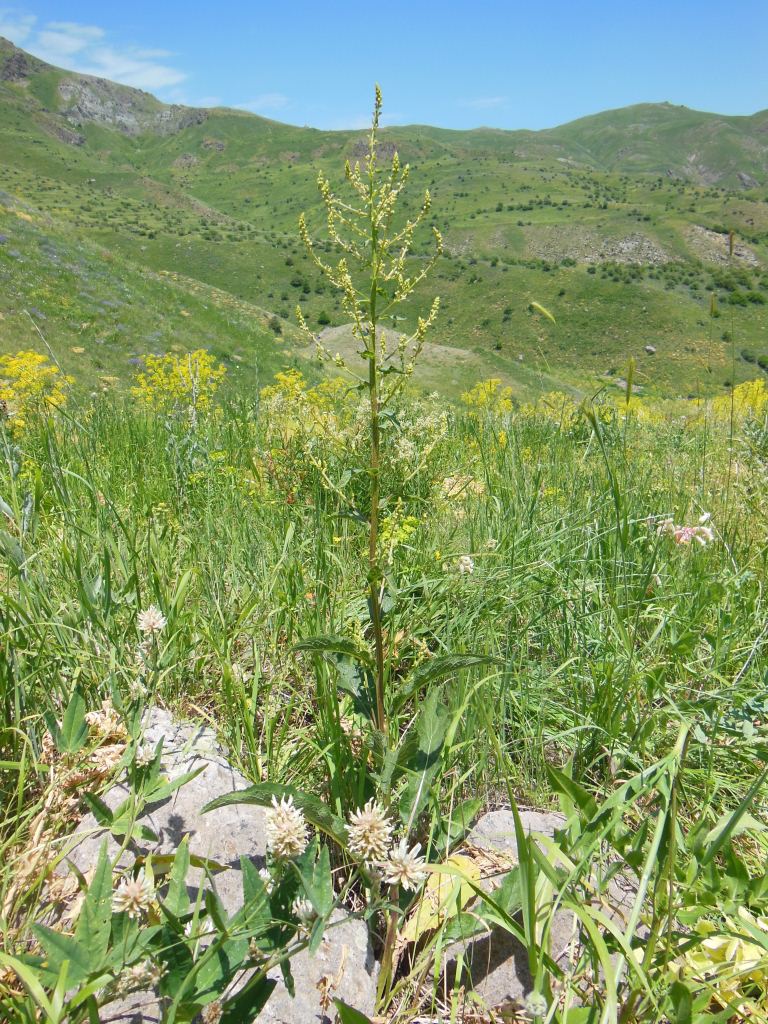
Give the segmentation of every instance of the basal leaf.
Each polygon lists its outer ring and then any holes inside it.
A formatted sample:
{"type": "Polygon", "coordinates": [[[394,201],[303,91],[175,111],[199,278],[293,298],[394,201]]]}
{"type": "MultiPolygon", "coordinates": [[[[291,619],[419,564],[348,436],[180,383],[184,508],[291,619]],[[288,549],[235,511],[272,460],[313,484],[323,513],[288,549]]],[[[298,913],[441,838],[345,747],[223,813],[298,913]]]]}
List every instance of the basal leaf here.
{"type": "Polygon", "coordinates": [[[343,821],[330,811],[317,797],[295,788],[272,783],[258,783],[246,789],[222,796],[203,806],[203,813],[225,806],[236,804],[252,804],[270,807],[273,797],[280,801],[283,797],[292,797],[296,807],[302,810],[307,820],[318,829],[328,835],[341,845],[345,847],[347,839],[343,821]]]}
{"type": "Polygon", "coordinates": [[[489,655],[470,654],[453,654],[439,655],[431,658],[417,666],[408,676],[400,692],[400,698],[408,698],[428,684],[435,681],[479,665],[499,664],[498,660],[489,655]]]}

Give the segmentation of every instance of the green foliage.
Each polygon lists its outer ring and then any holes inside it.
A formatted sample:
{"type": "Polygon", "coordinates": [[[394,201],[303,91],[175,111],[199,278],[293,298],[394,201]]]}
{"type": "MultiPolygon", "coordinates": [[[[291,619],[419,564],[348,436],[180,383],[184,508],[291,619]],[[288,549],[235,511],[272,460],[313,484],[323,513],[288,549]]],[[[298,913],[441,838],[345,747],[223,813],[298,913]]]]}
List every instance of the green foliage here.
{"type": "MultiPolygon", "coordinates": [[[[0,423],[2,629],[9,642],[0,647],[0,900],[3,941],[0,999],[16,1021],[89,1022],[128,979],[159,983],[167,1020],[188,1020],[220,1000],[224,1021],[253,1019],[270,994],[266,971],[280,966],[290,988],[290,957],[306,945],[315,950],[337,905],[363,906],[382,957],[379,1010],[423,1017],[445,998],[438,967],[444,943],[496,925],[522,941],[539,997],[551,1021],[712,1021],[764,1013],[766,912],[764,801],[768,753],[765,656],[768,449],[763,381],[738,386],[724,400],[663,410],[636,399],[642,363],[629,372],[618,399],[581,404],[564,391],[523,406],[506,387],[507,363],[456,383],[469,397],[467,410],[448,409],[403,387],[428,322],[417,320],[430,205],[408,206],[399,160],[377,175],[375,129],[365,170],[348,169],[363,212],[389,214],[398,196],[414,258],[399,263],[396,227],[342,264],[342,234],[312,248],[357,330],[322,341],[337,368],[364,372],[315,385],[295,367],[284,370],[258,401],[236,397],[186,418],[135,408],[118,397],[73,395],[62,417],[32,409],[22,429],[0,423]],[[49,861],[31,861],[29,850],[53,849],[69,825],[49,809],[102,747],[91,722],[108,699],[124,745],[114,768],[128,779],[130,795],[112,811],[98,794],[102,775],[78,784],[84,803],[121,843],[151,837],[137,815],[189,780],[163,778],[160,749],[138,759],[141,711],[150,699],[180,710],[205,709],[254,786],[210,804],[283,801],[318,833],[294,856],[271,856],[266,879],[243,859],[243,906],[230,917],[214,893],[187,890],[192,866],[213,878],[221,866],[191,856],[187,844],[135,867],[153,891],[145,913],[115,912],[114,867],[103,854],[70,930],[40,920],[40,896],[49,861]],[[518,794],[537,807],[559,802],[565,821],[553,840],[526,835],[517,816],[517,864],[487,893],[455,854],[475,816],[503,793],[516,814],[518,794]],[[352,843],[355,813],[375,802],[388,822],[388,884],[352,843]],[[421,857],[478,898],[417,926],[427,869],[421,857]],[[579,942],[566,966],[551,945],[553,914],[574,913],[579,942]],[[380,333],[381,302],[399,300],[413,347],[380,333]],[[618,920],[611,885],[621,875],[634,895],[618,920]],[[414,874],[394,874],[391,857],[402,839],[414,874]],[[398,937],[419,936],[394,970],[398,937]],[[151,605],[155,625],[136,636],[151,605]]],[[[558,350],[562,377],[576,380],[561,332],[589,327],[595,316],[578,305],[627,288],[625,319],[649,304],[672,319],[636,318],[659,333],[686,307],[691,320],[707,313],[693,286],[748,296],[758,275],[744,268],[710,271],[686,261],[636,270],[482,253],[510,210],[552,224],[555,198],[528,196],[478,214],[477,185],[466,183],[455,230],[465,231],[470,215],[479,256],[436,265],[461,333],[480,319],[466,295],[498,295],[499,316],[558,350]],[[557,305],[566,276],[567,312],[557,305]]],[[[214,327],[256,345],[272,370],[284,363],[270,315],[212,287],[139,272],[124,218],[148,207],[144,193],[120,218],[117,262],[89,286],[123,277],[159,319],[164,344],[183,336],[191,349],[214,327]]],[[[180,213],[169,238],[151,240],[154,267],[173,257],[205,279],[243,267],[246,253],[277,251],[281,275],[295,263],[304,319],[311,324],[330,299],[284,238],[218,241],[225,228],[212,215],[204,228],[223,256],[215,271],[199,239],[175,249],[190,225],[180,213]]],[[[579,191],[605,217],[668,202],[723,200],[675,182],[633,184],[620,175],[562,169],[559,218],[579,191]]],[[[197,179],[204,193],[222,144],[236,160],[241,118],[216,114],[199,134],[206,165],[197,179]]],[[[456,169],[441,166],[449,142],[428,131],[400,136],[452,190],[456,169]]],[[[74,294],[69,323],[88,323],[71,267],[43,297],[51,314],[74,294]]],[[[26,253],[38,246],[41,223],[14,202],[5,210],[26,253]]],[[[180,139],[172,135],[147,146],[152,168],[165,176],[180,139]]],[[[475,156],[524,192],[531,180],[498,154],[475,156]]],[[[26,300],[41,288],[0,253],[26,300]]],[[[147,326],[137,301],[124,313],[136,335],[147,326]]],[[[761,303],[748,299],[722,315],[750,318],[761,303]]],[[[89,274],[104,257],[85,243],[80,254],[89,274]]],[[[279,343],[308,360],[286,322],[279,343]]],[[[111,134],[90,128],[88,146],[118,145],[111,134]]],[[[364,1024],[359,1012],[336,1001],[342,1024],[364,1024]]],[[[269,156],[277,160],[287,135],[276,125],[269,156]]],[[[25,143],[14,151],[15,169],[32,167],[25,143]]],[[[113,323],[115,361],[130,350],[113,323]]],[[[74,235],[51,224],[58,245],[72,246],[74,235]]],[[[81,172],[91,158],[88,147],[72,156],[81,172]]],[[[323,176],[322,190],[331,212],[340,210],[323,176]]]]}

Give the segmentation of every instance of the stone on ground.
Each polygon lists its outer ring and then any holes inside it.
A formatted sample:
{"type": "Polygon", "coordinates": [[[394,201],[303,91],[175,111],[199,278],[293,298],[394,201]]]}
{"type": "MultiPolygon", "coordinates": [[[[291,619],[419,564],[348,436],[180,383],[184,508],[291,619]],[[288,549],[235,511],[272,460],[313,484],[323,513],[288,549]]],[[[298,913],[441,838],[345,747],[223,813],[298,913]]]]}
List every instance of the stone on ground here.
{"type": "MultiPolygon", "coordinates": [[[[155,833],[158,843],[142,840],[132,841],[121,862],[127,868],[138,855],[173,853],[188,834],[190,852],[225,866],[214,878],[216,891],[229,915],[235,913],[242,903],[240,856],[249,857],[257,868],[266,866],[265,809],[255,805],[230,805],[202,815],[203,805],[220,796],[247,788],[251,784],[229,764],[211,729],[179,721],[165,710],[155,709],[147,715],[142,743],[153,749],[163,739],[162,766],[164,775],[172,780],[187,772],[203,769],[164,801],[147,806],[137,820],[155,833]]],[[[375,1007],[376,967],[366,925],[338,911],[314,956],[305,950],[290,961],[297,995],[290,997],[279,970],[274,974],[278,983],[259,1019],[273,1024],[324,1024],[328,1021],[321,1004],[322,989],[370,1015],[375,1007]]],[[[64,858],[84,873],[94,866],[106,835],[110,857],[118,857],[120,844],[89,814],[82,820],[64,858]]],[[[114,1002],[102,1009],[100,1019],[117,1024],[153,1024],[162,1020],[162,1008],[154,992],[142,992],[114,1002]]],[[[119,782],[102,798],[112,811],[128,796],[127,786],[119,782]]],[[[190,868],[191,898],[204,879],[202,872],[190,868]]]]}

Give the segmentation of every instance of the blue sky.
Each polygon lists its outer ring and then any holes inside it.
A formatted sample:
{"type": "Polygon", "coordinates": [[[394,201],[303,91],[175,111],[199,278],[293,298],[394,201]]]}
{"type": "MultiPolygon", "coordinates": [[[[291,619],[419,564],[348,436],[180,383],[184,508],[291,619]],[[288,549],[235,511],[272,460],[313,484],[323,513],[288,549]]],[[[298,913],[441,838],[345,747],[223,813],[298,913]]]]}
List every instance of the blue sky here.
{"type": "Polygon", "coordinates": [[[225,0],[205,6],[170,0],[111,3],[62,0],[7,6],[0,0],[0,33],[54,64],[103,76],[151,91],[168,102],[242,107],[282,121],[325,128],[359,127],[367,123],[373,82],[382,84],[387,123],[427,123],[456,129],[487,125],[508,128],[553,126],[599,110],[645,101],[666,101],[721,113],[746,114],[768,107],[768,0],[744,0],[739,5],[681,0],[634,2],[483,3],[432,2],[326,3],[286,0],[281,3],[225,0]]]}

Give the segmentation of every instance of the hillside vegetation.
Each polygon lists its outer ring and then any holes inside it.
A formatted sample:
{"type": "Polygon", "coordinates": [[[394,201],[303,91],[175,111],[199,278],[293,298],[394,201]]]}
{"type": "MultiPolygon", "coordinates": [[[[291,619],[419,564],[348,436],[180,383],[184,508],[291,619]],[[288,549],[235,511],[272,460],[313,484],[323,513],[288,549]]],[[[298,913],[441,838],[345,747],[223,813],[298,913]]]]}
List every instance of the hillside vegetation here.
{"type": "MultiPolygon", "coordinates": [[[[434,277],[443,305],[433,350],[423,365],[423,385],[455,396],[480,378],[500,377],[521,400],[556,386],[578,394],[622,385],[630,358],[636,359],[635,385],[656,396],[717,394],[730,384],[753,377],[761,359],[768,361],[768,182],[768,113],[728,118],[663,104],[607,112],[543,132],[451,131],[419,126],[381,129],[381,155],[397,151],[433,194],[432,222],[443,231],[446,250],[434,277]],[[542,320],[529,304],[539,302],[555,315],[556,326],[542,320]]],[[[203,338],[233,370],[240,359],[266,376],[276,365],[301,367],[313,377],[312,351],[294,348],[293,309],[298,302],[313,329],[338,328],[331,337],[344,347],[343,311],[296,242],[296,218],[305,209],[313,226],[321,215],[314,188],[317,174],[361,157],[365,144],[359,132],[325,132],[279,124],[241,111],[169,107],[136,90],[54,69],[4,42],[0,44],[0,187],[6,197],[0,206],[0,343],[7,351],[38,343],[25,311],[34,291],[46,293],[31,303],[49,319],[58,357],[69,365],[73,348],[84,348],[80,362],[122,382],[129,380],[131,361],[176,344],[193,349],[203,338]],[[87,297],[89,287],[53,270],[50,249],[80,246],[102,264],[99,301],[126,301],[126,283],[134,296],[131,329],[123,341],[104,339],[105,332],[128,319],[104,317],[87,297]],[[156,289],[157,275],[173,277],[173,302],[144,302],[145,288],[156,289]],[[180,321],[173,309],[181,304],[189,315],[180,321]],[[214,313],[228,302],[233,314],[214,313]]],[[[423,294],[418,291],[391,328],[410,329],[423,294]]]]}

